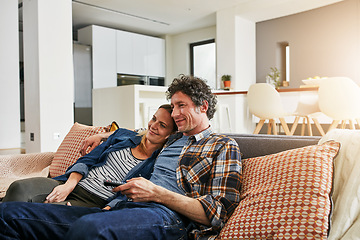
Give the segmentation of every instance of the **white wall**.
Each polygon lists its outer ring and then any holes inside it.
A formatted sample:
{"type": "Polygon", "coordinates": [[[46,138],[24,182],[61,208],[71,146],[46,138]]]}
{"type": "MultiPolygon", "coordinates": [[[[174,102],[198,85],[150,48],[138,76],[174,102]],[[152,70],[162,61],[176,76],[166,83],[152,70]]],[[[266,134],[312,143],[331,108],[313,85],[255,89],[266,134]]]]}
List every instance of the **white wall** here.
{"type": "Polygon", "coordinates": [[[20,111],[19,88],[19,55],[18,18],[18,1],[1,1],[0,4],[0,67],[0,110],[1,114],[0,121],[0,149],[15,148],[20,148],[20,111]]]}
{"type": "MultiPolygon", "coordinates": [[[[217,12],[217,70],[218,78],[225,74],[228,74],[232,76],[231,88],[235,90],[247,90],[251,84],[255,83],[256,79],[256,60],[255,55],[256,51],[255,38],[255,22],[243,18],[237,14],[237,8],[228,8],[217,12]]],[[[232,97],[218,97],[219,101],[218,106],[220,109],[222,104],[230,104],[230,117],[232,124],[232,131],[239,133],[248,133],[249,129],[252,129],[251,119],[248,111],[246,99],[241,95],[232,97]]]]}
{"type": "Polygon", "coordinates": [[[255,83],[256,77],[256,60],[255,56],[256,52],[255,37],[256,26],[255,22],[248,20],[237,14],[237,8],[228,8],[217,12],[217,70],[218,78],[225,74],[228,74],[232,76],[231,88],[238,90],[247,90],[251,84],[255,83]]]}
{"type": "Polygon", "coordinates": [[[248,90],[251,84],[255,83],[256,77],[256,26],[255,22],[245,19],[240,16],[236,16],[235,20],[236,24],[236,30],[235,52],[236,56],[235,69],[235,73],[236,81],[233,87],[238,90],[248,90]]]}
{"type": "Polygon", "coordinates": [[[202,41],[216,38],[216,26],[211,26],[213,27],[204,28],[193,31],[187,32],[181,34],[173,35],[168,35],[165,37],[166,43],[166,80],[165,85],[169,85],[175,77],[176,77],[180,74],[190,74],[190,43],[202,41]]]}
{"type": "Polygon", "coordinates": [[[24,51],[25,107],[26,152],[34,152],[55,151],[73,124],[73,113],[74,91],[72,45],[72,6],[70,0],[59,1],[37,0],[25,0],[23,3],[23,30],[24,51]],[[34,141],[30,141],[30,133],[34,133],[34,141]]]}
{"type": "Polygon", "coordinates": [[[217,78],[219,79],[223,75],[232,75],[232,81],[231,88],[235,88],[236,82],[235,72],[236,72],[235,66],[236,58],[236,30],[235,13],[235,9],[229,8],[217,12],[216,19],[217,17],[217,27],[216,31],[217,41],[216,43],[217,47],[217,78]]]}

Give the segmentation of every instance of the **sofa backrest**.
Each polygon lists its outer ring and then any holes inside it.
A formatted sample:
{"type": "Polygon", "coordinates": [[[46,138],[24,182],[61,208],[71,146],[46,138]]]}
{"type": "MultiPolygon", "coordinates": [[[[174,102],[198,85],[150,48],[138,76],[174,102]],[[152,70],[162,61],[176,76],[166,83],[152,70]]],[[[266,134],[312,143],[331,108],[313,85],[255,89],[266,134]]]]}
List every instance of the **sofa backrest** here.
{"type": "Polygon", "coordinates": [[[292,136],[282,135],[248,134],[223,134],[235,139],[239,146],[242,155],[242,159],[268,155],[291,149],[298,148],[310,145],[314,145],[317,144],[321,137],[313,136],[292,136]]]}

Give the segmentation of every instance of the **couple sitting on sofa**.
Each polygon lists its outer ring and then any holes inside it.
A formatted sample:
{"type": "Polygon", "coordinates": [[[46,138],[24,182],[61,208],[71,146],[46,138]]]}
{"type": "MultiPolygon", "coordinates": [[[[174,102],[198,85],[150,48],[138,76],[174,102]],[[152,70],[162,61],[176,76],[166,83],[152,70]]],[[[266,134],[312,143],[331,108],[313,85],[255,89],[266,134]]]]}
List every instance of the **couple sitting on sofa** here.
{"type": "MultiPolygon", "coordinates": [[[[191,229],[192,237],[217,235],[240,201],[241,168],[240,155],[237,143],[231,138],[214,136],[208,123],[215,111],[216,99],[207,85],[201,80],[193,77],[181,76],[170,85],[167,92],[167,98],[171,100],[173,110],[171,114],[180,132],[170,136],[158,156],[153,156],[137,165],[122,179],[127,180],[125,184],[115,187],[112,191],[117,192],[112,201],[103,200],[112,194],[94,179],[90,179],[91,166],[102,167],[104,162],[109,162],[114,150],[118,150],[117,143],[129,140],[129,136],[119,134],[124,131],[135,137],[137,133],[122,129],[116,131],[109,139],[68,169],[65,178],[70,176],[65,184],[56,187],[47,197],[46,202],[57,202],[65,200],[67,195],[82,178],[90,181],[78,184],[86,191],[70,194],[66,201],[76,206],[78,201],[72,201],[70,195],[86,195],[91,187],[98,186],[93,192],[99,194],[96,208],[72,207],[37,203],[5,202],[0,205],[0,236],[5,239],[45,239],[50,237],[57,239],[112,239],[186,239],[188,235],[187,230],[191,229]],[[154,165],[153,174],[141,175],[152,167],[151,161],[154,165]],[[64,187],[74,175],[74,182],[70,187],[64,187]],[[90,158],[97,155],[97,159],[90,158]],[[104,154],[98,157],[103,150],[104,154]],[[64,192],[62,196],[56,195],[64,192]]],[[[173,130],[169,116],[160,108],[154,116],[153,122],[158,122],[160,128],[164,127],[162,134],[152,130],[151,120],[146,138],[157,139],[150,149],[135,151],[139,142],[132,142],[127,157],[132,154],[141,159],[149,157],[149,153],[160,146],[173,130]],[[162,112],[164,116],[157,116],[162,112]]],[[[114,179],[119,180],[117,175],[114,179]]]]}
{"type": "MultiPolygon", "coordinates": [[[[169,136],[177,130],[176,126],[171,116],[171,106],[168,104],[161,105],[148,124],[148,131],[141,134],[127,129],[120,129],[111,136],[108,141],[84,157],[81,158],[66,171],[66,174],[53,178],[39,177],[20,180],[16,181],[11,184],[3,201],[39,202],[65,204],[75,206],[104,208],[114,196],[111,186],[104,185],[105,180],[125,181],[137,176],[147,176],[150,169],[151,170],[159,149],[163,146],[169,136]]],[[[100,140],[93,140],[94,145],[98,145],[103,136],[99,134],[100,140]]],[[[86,146],[84,145],[82,153],[86,152],[86,146]]],[[[110,136],[109,132],[105,134],[110,136]]]]}

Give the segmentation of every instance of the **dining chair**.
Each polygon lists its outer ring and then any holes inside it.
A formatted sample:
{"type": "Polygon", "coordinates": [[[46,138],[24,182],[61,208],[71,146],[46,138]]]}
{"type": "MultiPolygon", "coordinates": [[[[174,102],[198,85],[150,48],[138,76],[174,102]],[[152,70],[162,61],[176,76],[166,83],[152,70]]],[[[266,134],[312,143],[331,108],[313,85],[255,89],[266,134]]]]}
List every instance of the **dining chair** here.
{"type": "Polygon", "coordinates": [[[255,129],[253,134],[258,134],[266,121],[268,121],[268,125],[267,134],[271,134],[272,131],[274,135],[277,135],[276,122],[277,118],[279,120],[283,128],[286,135],[291,135],[291,133],[286,122],[285,121],[284,117],[291,115],[284,110],[280,95],[275,89],[274,87],[266,83],[258,83],[250,86],[250,87],[247,93],[247,98],[249,110],[252,114],[261,119],[260,120],[255,129]]]}
{"type": "Polygon", "coordinates": [[[326,135],[321,125],[318,120],[318,118],[321,113],[319,106],[318,98],[318,94],[315,94],[306,92],[304,93],[300,93],[300,95],[298,103],[296,110],[293,114],[295,117],[291,130],[291,134],[292,136],[297,128],[299,120],[302,120],[301,135],[302,136],[304,136],[305,132],[305,127],[307,128],[307,132],[309,136],[313,136],[313,133],[311,124],[311,120],[313,121],[319,132],[322,136],[326,135]]]}
{"type": "Polygon", "coordinates": [[[333,77],[327,79],[320,84],[319,91],[319,107],[322,112],[333,120],[331,124],[328,129],[328,131],[338,127],[339,123],[342,129],[346,128],[348,123],[350,129],[355,129],[355,120],[357,123],[359,129],[360,127],[360,87],[353,81],[349,78],[345,77],[333,77]]]}

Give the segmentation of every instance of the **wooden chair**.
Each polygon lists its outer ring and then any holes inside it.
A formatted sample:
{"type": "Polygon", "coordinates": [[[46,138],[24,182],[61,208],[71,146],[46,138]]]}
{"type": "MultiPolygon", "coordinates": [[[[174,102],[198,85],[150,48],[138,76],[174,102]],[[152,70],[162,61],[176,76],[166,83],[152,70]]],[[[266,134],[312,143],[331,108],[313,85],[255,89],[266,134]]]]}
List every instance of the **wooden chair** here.
{"type": "Polygon", "coordinates": [[[355,129],[355,121],[360,129],[360,87],[353,81],[349,78],[343,77],[332,77],[334,78],[329,78],[322,82],[321,83],[319,89],[319,107],[321,111],[326,115],[333,119],[332,123],[329,128],[328,131],[338,127],[339,123],[341,129],[345,129],[348,123],[350,129],[355,129]]]}
{"type": "Polygon", "coordinates": [[[312,120],[320,133],[324,137],[325,133],[319,122],[317,118],[321,113],[320,112],[318,101],[318,94],[301,93],[297,107],[296,111],[292,114],[295,116],[295,119],[291,129],[291,135],[293,135],[298,125],[299,120],[301,119],[302,121],[301,136],[304,136],[305,132],[305,128],[306,126],[307,130],[309,136],[313,136],[313,134],[311,124],[311,120],[312,120]]]}
{"type": "Polygon", "coordinates": [[[291,133],[286,122],[285,121],[284,116],[292,115],[284,111],[283,106],[280,95],[272,86],[266,83],[258,83],[250,86],[247,94],[248,106],[251,113],[260,119],[260,120],[255,129],[254,134],[258,134],[266,121],[268,121],[268,127],[267,134],[272,134],[277,135],[276,122],[277,118],[279,120],[283,128],[286,135],[291,135],[291,133]]]}

